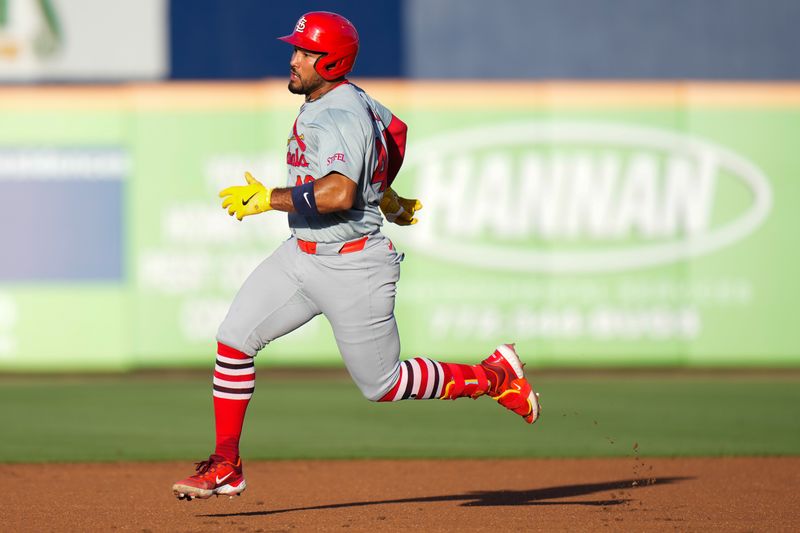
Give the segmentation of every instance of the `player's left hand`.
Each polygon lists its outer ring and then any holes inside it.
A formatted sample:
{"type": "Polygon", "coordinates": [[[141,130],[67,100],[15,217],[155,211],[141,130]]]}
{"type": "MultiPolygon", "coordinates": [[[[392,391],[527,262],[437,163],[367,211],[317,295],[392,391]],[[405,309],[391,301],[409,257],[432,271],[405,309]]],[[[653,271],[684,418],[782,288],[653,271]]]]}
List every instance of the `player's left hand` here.
{"type": "Polygon", "coordinates": [[[239,186],[233,186],[226,188],[219,192],[219,196],[223,199],[222,208],[227,208],[229,215],[234,216],[241,221],[243,217],[264,212],[272,209],[270,202],[272,190],[266,187],[248,172],[244,172],[247,185],[239,186]]]}
{"type": "Polygon", "coordinates": [[[412,225],[417,223],[418,219],[414,217],[415,213],[422,208],[421,202],[417,199],[408,199],[401,197],[390,187],[385,190],[385,192],[380,204],[380,208],[387,220],[396,224],[403,226],[412,225]]]}

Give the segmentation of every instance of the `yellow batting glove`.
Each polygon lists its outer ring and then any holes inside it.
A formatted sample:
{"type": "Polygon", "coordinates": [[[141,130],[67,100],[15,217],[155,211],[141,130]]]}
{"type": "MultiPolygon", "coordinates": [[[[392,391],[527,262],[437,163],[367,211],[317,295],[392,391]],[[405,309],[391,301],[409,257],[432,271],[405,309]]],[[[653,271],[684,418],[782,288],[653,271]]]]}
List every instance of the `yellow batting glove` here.
{"type": "Polygon", "coordinates": [[[415,213],[422,208],[421,202],[417,199],[407,199],[399,196],[390,186],[386,190],[380,204],[380,208],[387,220],[396,224],[403,226],[412,225],[417,223],[418,219],[414,217],[415,213]]]}
{"type": "Polygon", "coordinates": [[[227,208],[229,215],[234,216],[241,221],[243,217],[264,212],[272,209],[270,203],[272,189],[267,188],[248,172],[244,172],[247,185],[239,186],[233,186],[226,188],[219,192],[219,196],[223,199],[222,208],[227,208]]]}

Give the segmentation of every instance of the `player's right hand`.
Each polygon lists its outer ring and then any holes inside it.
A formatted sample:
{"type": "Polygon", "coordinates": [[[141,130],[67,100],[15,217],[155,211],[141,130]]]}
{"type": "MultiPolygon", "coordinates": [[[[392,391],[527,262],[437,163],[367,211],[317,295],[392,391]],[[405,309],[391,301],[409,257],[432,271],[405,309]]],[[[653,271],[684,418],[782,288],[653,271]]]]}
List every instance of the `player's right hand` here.
{"type": "Polygon", "coordinates": [[[390,187],[385,190],[385,192],[380,204],[380,208],[387,220],[396,224],[403,226],[416,224],[419,221],[414,216],[417,210],[422,209],[422,203],[417,199],[408,199],[401,197],[390,187]]]}
{"type": "Polygon", "coordinates": [[[226,188],[219,192],[219,196],[223,199],[222,208],[227,208],[229,215],[234,216],[241,221],[243,217],[264,212],[272,209],[270,202],[272,189],[267,188],[248,172],[244,172],[247,185],[239,186],[233,186],[226,188]]]}

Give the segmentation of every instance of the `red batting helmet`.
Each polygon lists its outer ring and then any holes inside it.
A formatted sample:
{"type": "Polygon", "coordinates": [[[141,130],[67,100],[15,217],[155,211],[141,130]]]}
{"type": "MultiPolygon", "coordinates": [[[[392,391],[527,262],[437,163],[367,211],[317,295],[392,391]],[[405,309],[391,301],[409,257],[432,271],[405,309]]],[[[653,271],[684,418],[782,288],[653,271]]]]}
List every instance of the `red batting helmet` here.
{"type": "Polygon", "coordinates": [[[355,28],[349,20],[335,13],[319,11],[307,13],[300,17],[292,34],[282,37],[278,39],[300,48],[324,54],[315,64],[315,70],[326,80],[331,81],[344,76],[352,70],[358,52],[359,40],[358,34],[355,28]]]}

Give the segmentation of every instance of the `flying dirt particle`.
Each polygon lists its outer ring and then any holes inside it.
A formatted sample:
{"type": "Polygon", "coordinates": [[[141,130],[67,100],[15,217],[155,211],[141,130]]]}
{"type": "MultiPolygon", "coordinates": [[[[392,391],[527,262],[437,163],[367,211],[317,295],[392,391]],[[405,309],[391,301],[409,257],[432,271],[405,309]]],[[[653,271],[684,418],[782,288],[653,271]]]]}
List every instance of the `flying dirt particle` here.
{"type": "Polygon", "coordinates": [[[633,450],[637,452],[638,452],[639,447],[638,442],[634,442],[633,446],[633,450]]]}

